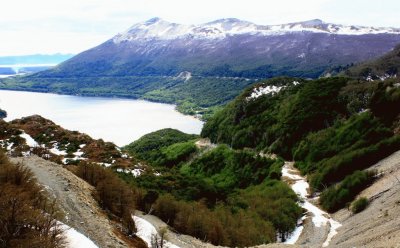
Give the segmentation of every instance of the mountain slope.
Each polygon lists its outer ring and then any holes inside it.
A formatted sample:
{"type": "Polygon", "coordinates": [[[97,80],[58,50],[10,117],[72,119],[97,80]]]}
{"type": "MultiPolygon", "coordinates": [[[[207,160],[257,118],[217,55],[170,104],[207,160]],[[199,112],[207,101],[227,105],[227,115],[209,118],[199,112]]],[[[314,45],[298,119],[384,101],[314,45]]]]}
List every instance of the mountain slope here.
{"type": "Polygon", "coordinates": [[[134,25],[127,31],[116,36],[99,46],[82,53],[69,60],[53,70],[37,74],[36,77],[108,76],[145,76],[152,75],[175,76],[184,71],[190,71],[193,75],[208,76],[270,77],[285,70],[286,75],[294,76],[317,77],[326,69],[333,65],[351,63],[365,60],[382,54],[393,48],[395,44],[400,42],[400,29],[351,27],[325,23],[319,20],[271,26],[263,26],[235,19],[224,19],[200,25],[184,25],[167,22],[158,18],[154,18],[148,21],[134,25]]]}
{"type": "Polygon", "coordinates": [[[324,190],[320,198],[321,204],[326,210],[332,212],[344,207],[346,203],[350,201],[364,188],[374,180],[374,174],[361,171],[383,158],[400,149],[399,120],[400,89],[396,80],[387,80],[383,82],[361,82],[347,78],[331,78],[308,81],[304,81],[287,78],[276,78],[251,87],[229,104],[221,111],[215,114],[205,125],[201,136],[210,138],[214,142],[229,144],[234,148],[255,148],[261,151],[276,153],[287,158],[296,160],[296,167],[304,174],[308,174],[308,179],[313,190],[324,190]]]}
{"type": "Polygon", "coordinates": [[[396,77],[400,70],[400,44],[393,49],[393,50],[381,57],[374,60],[365,62],[355,66],[351,67],[342,73],[348,76],[357,77],[370,80],[374,80],[379,79],[384,80],[385,78],[396,77]]]}
{"type": "Polygon", "coordinates": [[[337,25],[316,20],[278,25],[260,25],[236,19],[223,19],[199,25],[182,25],[155,18],[144,22],[136,24],[126,31],[115,36],[97,47],[87,50],[52,69],[24,77],[2,80],[1,88],[70,94],[140,98],[164,102],[177,103],[180,111],[191,114],[208,112],[210,107],[225,104],[238,95],[240,91],[259,79],[285,75],[306,78],[318,78],[331,68],[348,65],[377,57],[389,51],[400,42],[400,30],[392,28],[379,28],[337,25]]]}

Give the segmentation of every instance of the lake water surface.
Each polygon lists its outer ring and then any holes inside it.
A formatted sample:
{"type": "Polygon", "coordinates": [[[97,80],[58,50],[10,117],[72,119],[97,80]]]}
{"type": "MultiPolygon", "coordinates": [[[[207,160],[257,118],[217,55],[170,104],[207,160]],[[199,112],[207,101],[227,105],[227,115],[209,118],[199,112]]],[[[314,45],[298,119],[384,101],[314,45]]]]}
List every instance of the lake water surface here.
{"type": "Polygon", "coordinates": [[[76,130],[87,134],[94,138],[113,142],[119,146],[125,145],[139,138],[145,134],[164,128],[174,128],[187,133],[195,134],[199,134],[204,123],[190,116],[186,116],[176,111],[174,105],[149,102],[148,101],[112,98],[85,97],[40,93],[12,91],[6,91],[0,90],[0,108],[7,111],[8,117],[4,120],[9,121],[14,119],[36,114],[40,115],[69,130],[76,130]]]}

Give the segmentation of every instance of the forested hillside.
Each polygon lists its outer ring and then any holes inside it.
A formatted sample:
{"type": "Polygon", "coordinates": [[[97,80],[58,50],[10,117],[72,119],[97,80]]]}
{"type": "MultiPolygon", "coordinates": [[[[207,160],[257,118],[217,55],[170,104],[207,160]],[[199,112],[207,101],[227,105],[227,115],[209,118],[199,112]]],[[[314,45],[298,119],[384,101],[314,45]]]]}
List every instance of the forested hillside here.
{"type": "Polygon", "coordinates": [[[134,156],[139,157],[149,162],[158,173],[154,174],[147,173],[135,178],[123,173],[119,175],[130,183],[147,191],[139,207],[147,211],[154,208],[154,213],[167,223],[178,231],[210,242],[215,245],[234,246],[240,247],[275,242],[277,233],[284,239],[293,230],[302,211],[296,204],[297,197],[287,185],[279,180],[281,175],[282,160],[265,158],[250,150],[234,150],[225,145],[214,146],[193,136],[183,134],[175,130],[165,129],[146,135],[124,148],[134,156]]]}
{"type": "Polygon", "coordinates": [[[290,160],[295,159],[296,165],[303,174],[307,174],[313,190],[324,190],[321,197],[321,204],[326,210],[333,211],[339,209],[352,200],[355,195],[373,181],[374,173],[361,171],[379,160],[400,149],[399,121],[400,105],[400,88],[398,82],[394,79],[376,82],[359,81],[348,78],[330,78],[307,81],[287,78],[276,78],[256,85],[248,89],[209,120],[205,125],[202,132],[202,137],[208,137],[214,142],[227,144],[236,149],[245,148],[254,148],[260,151],[276,153],[290,160]]]}

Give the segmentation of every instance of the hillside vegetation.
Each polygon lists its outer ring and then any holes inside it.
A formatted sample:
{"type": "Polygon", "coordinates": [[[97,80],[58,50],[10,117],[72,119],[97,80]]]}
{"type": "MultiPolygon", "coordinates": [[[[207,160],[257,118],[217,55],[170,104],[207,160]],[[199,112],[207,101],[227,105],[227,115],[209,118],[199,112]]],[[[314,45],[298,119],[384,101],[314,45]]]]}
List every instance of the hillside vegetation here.
{"type": "Polygon", "coordinates": [[[294,159],[301,172],[309,176],[310,184],[313,190],[322,190],[327,187],[321,198],[322,206],[328,210],[333,211],[344,206],[348,202],[352,201],[354,196],[371,182],[373,175],[358,171],[366,168],[383,158],[400,149],[399,123],[400,89],[399,85],[395,79],[377,82],[358,81],[347,78],[330,78],[307,81],[287,78],[276,78],[251,87],[238,97],[223,110],[215,114],[205,125],[201,136],[210,138],[213,142],[228,144],[234,148],[254,148],[260,151],[275,153],[289,159],[294,159]],[[256,90],[268,86],[282,87],[280,93],[270,93],[252,99],[251,94],[256,90]]]}
{"type": "Polygon", "coordinates": [[[46,191],[38,183],[30,170],[21,165],[16,165],[9,162],[3,151],[0,151],[0,242],[0,247],[4,248],[13,247],[36,247],[53,248],[64,247],[63,229],[57,221],[62,215],[58,208],[55,200],[51,200],[49,196],[44,193],[46,191]]]}
{"type": "Polygon", "coordinates": [[[158,164],[163,162],[159,160],[168,159],[176,155],[176,159],[184,154],[181,153],[190,153],[191,149],[195,150],[194,143],[192,147],[193,148],[187,148],[182,145],[178,145],[172,146],[171,145],[179,143],[187,144],[185,142],[198,138],[198,136],[184,133],[178,130],[167,128],[150,133],[143,136],[138,140],[124,147],[124,149],[132,154],[136,157],[153,163],[158,164]],[[173,150],[182,150],[175,153],[173,150]],[[171,154],[174,153],[175,155],[171,154]]]}
{"type": "Polygon", "coordinates": [[[296,204],[297,197],[287,185],[279,180],[283,161],[265,158],[250,150],[234,150],[225,145],[202,147],[197,145],[196,136],[184,134],[176,130],[170,129],[165,129],[144,136],[140,139],[124,148],[134,156],[138,156],[148,162],[157,170],[157,174],[147,173],[135,178],[120,172],[121,177],[134,186],[145,190],[145,194],[139,206],[142,210],[153,210],[155,214],[178,231],[210,242],[216,245],[235,246],[240,247],[274,242],[278,233],[283,239],[293,230],[302,211],[296,204]],[[211,218],[202,218],[209,215],[211,218]]]}

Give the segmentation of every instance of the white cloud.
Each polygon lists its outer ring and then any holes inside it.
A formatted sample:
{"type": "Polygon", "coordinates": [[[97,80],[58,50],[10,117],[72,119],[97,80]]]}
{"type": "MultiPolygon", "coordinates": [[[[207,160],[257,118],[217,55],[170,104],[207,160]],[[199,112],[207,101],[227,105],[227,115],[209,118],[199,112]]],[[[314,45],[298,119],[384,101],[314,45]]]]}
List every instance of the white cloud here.
{"type": "Polygon", "coordinates": [[[11,54],[66,52],[78,52],[89,48],[110,38],[115,34],[124,30],[135,23],[157,16],[173,22],[190,24],[206,22],[225,17],[234,17],[254,22],[260,24],[277,24],[318,18],[336,23],[359,24],[378,26],[400,26],[396,10],[400,9],[400,3],[396,0],[365,1],[359,0],[350,1],[344,0],[225,0],[95,0],[4,0],[1,5],[0,26],[0,35],[2,39],[0,47],[0,55],[11,54]]]}

